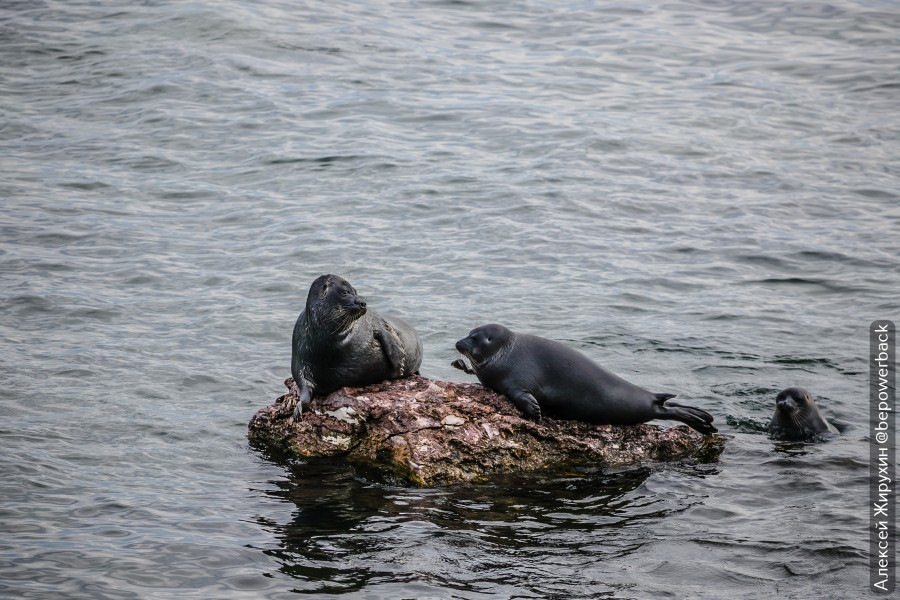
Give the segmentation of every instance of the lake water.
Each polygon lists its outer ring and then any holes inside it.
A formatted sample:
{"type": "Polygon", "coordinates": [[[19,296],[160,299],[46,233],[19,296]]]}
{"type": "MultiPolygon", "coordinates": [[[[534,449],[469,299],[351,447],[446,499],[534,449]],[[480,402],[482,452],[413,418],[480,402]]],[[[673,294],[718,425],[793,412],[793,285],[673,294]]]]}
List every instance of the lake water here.
{"type": "Polygon", "coordinates": [[[304,3],[251,0],[114,2],[3,2],[0,20],[0,596],[12,598],[288,598],[342,594],[356,598],[848,598],[865,596],[868,579],[868,325],[900,315],[900,8],[890,1],[779,2],[395,1],[304,3]],[[728,442],[718,461],[503,477],[487,484],[416,490],[369,482],[341,464],[278,464],[248,446],[245,429],[252,414],[280,394],[289,371],[291,330],[312,279],[330,271],[348,278],[374,309],[408,319],[425,341],[424,376],[471,382],[472,378],[451,368],[456,340],[487,321],[563,341],[635,383],[711,411],[728,442]],[[783,444],[763,433],[780,388],[805,385],[844,434],[823,444],[783,444]]]}

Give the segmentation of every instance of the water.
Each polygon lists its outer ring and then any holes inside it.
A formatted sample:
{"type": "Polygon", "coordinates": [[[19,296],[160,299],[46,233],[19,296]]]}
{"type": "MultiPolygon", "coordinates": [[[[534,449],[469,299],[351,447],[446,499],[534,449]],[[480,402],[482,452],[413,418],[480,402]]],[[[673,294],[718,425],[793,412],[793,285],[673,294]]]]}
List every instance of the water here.
{"type": "Polygon", "coordinates": [[[15,598],[280,598],[337,593],[363,598],[774,598],[861,597],[867,584],[867,328],[872,319],[898,317],[900,257],[900,11],[893,2],[419,2],[7,2],[0,9],[0,282],[0,596],[15,598]],[[380,486],[338,463],[281,464],[248,447],[245,428],[253,412],[278,396],[289,370],[289,336],[311,280],[325,271],[342,274],[376,309],[403,317],[419,330],[427,347],[422,372],[438,379],[471,380],[451,367],[453,343],[475,325],[492,321],[566,342],[639,385],[672,393],[713,413],[728,442],[719,461],[513,476],[487,484],[420,490],[380,486]],[[825,444],[779,444],[763,434],[777,391],[792,384],[808,387],[844,435],[825,444]]]}

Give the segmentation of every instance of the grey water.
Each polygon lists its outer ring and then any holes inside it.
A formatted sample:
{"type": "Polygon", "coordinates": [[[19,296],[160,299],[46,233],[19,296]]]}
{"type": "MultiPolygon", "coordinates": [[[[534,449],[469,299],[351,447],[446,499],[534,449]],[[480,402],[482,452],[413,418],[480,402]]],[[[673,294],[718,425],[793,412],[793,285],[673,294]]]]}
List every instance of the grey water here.
{"type": "Polygon", "coordinates": [[[848,598],[865,596],[868,582],[868,325],[900,314],[900,7],[881,0],[606,2],[584,0],[303,2],[234,0],[76,1],[0,2],[0,598],[288,598],[339,595],[356,598],[848,598]],[[413,323],[425,342],[424,376],[462,381],[473,378],[451,368],[455,341],[476,325],[493,322],[562,341],[639,385],[711,411],[727,441],[719,460],[511,475],[479,484],[415,490],[372,480],[340,463],[280,462],[247,445],[246,428],[252,414],[281,394],[289,372],[290,332],[312,279],[329,271],[348,278],[372,307],[413,323]],[[786,444],[768,438],[764,430],[780,388],[806,386],[843,435],[820,443],[786,444]]]}

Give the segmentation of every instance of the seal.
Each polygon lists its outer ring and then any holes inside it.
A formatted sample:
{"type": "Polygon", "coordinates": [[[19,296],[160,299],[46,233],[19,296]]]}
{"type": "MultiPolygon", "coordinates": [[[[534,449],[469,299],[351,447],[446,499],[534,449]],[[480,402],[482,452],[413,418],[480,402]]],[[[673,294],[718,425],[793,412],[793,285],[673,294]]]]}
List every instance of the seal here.
{"type": "Polygon", "coordinates": [[[476,376],[483,385],[507,397],[529,418],[540,419],[543,414],[556,418],[583,421],[596,424],[633,425],[656,419],[681,421],[703,434],[715,433],[717,429],[712,425],[713,417],[706,411],[668,401],[674,394],[654,394],[617,376],[597,364],[581,353],[558,342],[532,335],[515,333],[502,325],[490,324],[476,328],[456,343],[456,349],[470,361],[471,369],[459,358],[452,365],[476,376]]]}
{"type": "Polygon", "coordinates": [[[768,426],[768,433],[774,437],[785,440],[801,440],[810,438],[820,434],[828,433],[839,434],[838,430],[824,418],[810,393],[802,387],[790,387],[781,391],[776,398],[776,407],[773,417],[768,426]]]}
{"type": "Polygon", "coordinates": [[[346,386],[357,387],[409,376],[417,373],[422,361],[422,344],[415,330],[401,319],[382,315],[370,309],[349,282],[336,275],[328,274],[314,280],[309,290],[305,307],[297,319],[293,330],[291,372],[299,391],[294,418],[298,418],[314,397],[328,394],[346,386]]]}

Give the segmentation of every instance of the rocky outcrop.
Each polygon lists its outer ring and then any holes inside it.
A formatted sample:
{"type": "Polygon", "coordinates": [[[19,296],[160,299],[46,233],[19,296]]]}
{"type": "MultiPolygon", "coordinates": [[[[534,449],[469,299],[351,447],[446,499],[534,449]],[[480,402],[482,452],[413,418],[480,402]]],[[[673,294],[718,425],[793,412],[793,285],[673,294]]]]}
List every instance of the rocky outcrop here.
{"type": "Polygon", "coordinates": [[[511,402],[478,384],[446,382],[416,376],[406,379],[390,381],[362,388],[344,388],[323,398],[316,398],[299,422],[291,419],[298,392],[291,378],[284,381],[289,390],[271,405],[258,411],[249,423],[249,437],[254,446],[298,457],[340,457],[364,468],[372,468],[389,477],[422,487],[489,478],[490,474],[530,471],[570,464],[587,463],[613,467],[684,458],[700,453],[717,455],[721,448],[720,436],[702,436],[684,425],[665,429],[648,423],[634,426],[601,426],[545,418],[540,423],[523,419],[511,402]]]}

